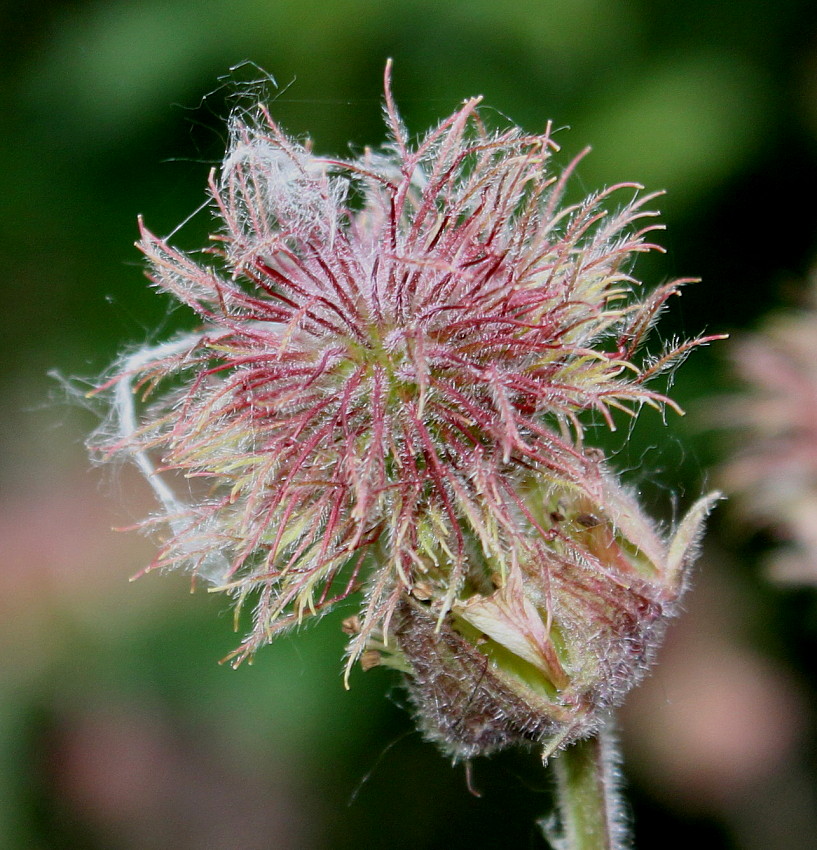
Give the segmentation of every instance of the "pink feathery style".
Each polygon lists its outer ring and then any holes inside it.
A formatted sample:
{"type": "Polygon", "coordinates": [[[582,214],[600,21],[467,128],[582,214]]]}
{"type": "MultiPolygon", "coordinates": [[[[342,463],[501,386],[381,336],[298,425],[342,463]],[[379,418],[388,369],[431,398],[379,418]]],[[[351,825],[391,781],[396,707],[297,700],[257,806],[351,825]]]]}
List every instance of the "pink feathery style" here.
{"type": "MultiPolygon", "coordinates": [[[[706,339],[683,344],[654,359],[640,358],[639,345],[681,280],[646,294],[631,272],[636,255],[653,250],[654,196],[627,182],[567,205],[564,192],[577,160],[560,173],[552,168],[553,134],[528,135],[514,127],[494,133],[485,127],[473,98],[416,143],[410,139],[394,107],[387,66],[384,101],[390,143],[351,160],[320,157],[285,134],[264,107],[232,117],[230,150],[209,183],[218,230],[200,256],[183,253],[143,227],[141,242],[153,283],[196,313],[199,330],[124,357],[106,388],[114,394],[115,434],[100,447],[104,455],[129,455],[152,481],[169,533],[152,567],[184,567],[252,606],[252,625],[234,659],[246,658],[280,631],[362,592],[360,614],[348,620],[349,660],[387,658],[395,636],[409,656],[392,664],[418,672],[410,647],[430,658],[410,618],[418,605],[438,636],[454,622],[485,658],[490,646],[537,670],[542,692],[584,711],[615,700],[591,692],[599,664],[582,661],[592,634],[607,647],[622,630],[613,662],[616,695],[636,680],[619,669],[627,651],[640,663],[651,653],[639,644],[638,617],[660,621],[682,589],[685,564],[706,510],[699,506],[674,543],[664,540],[610,475],[599,453],[584,446],[583,421],[614,425],[616,411],[675,404],[645,384],[706,339]],[[182,501],[166,478],[189,478],[193,497],[182,501]],[[593,629],[585,628],[576,612],[592,598],[593,629]],[[622,587],[638,590],[629,601],[620,599],[622,587]]],[[[460,752],[484,750],[478,734],[460,752]]]]}

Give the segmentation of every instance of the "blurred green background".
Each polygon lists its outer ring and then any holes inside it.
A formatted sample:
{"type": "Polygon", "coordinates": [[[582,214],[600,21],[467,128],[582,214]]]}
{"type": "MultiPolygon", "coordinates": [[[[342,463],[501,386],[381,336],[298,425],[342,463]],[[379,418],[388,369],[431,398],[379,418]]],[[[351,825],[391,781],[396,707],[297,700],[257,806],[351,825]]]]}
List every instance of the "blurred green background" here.
{"type": "MultiPolygon", "coordinates": [[[[301,634],[286,637],[238,671],[216,664],[237,642],[224,599],[189,591],[183,576],[126,580],[150,559],[151,544],[134,533],[113,533],[151,511],[150,495],[131,471],[91,470],[82,444],[97,415],[67,395],[48,370],[93,380],[125,345],[163,338],[191,320],[147,287],[134,241],[139,213],[155,233],[167,233],[202,204],[208,170],[221,156],[235,80],[275,77],[270,112],[292,133],[312,136],[316,151],[339,154],[384,140],[380,111],[384,61],[395,57],[394,93],[410,130],[420,133],[475,93],[491,108],[534,132],[553,119],[564,162],[589,143],[594,147],[575,180],[585,190],[627,179],[663,190],[666,256],[647,258],[638,271],[651,286],[673,276],[701,276],[661,322],[663,335],[741,331],[774,307],[798,297],[817,249],[817,6],[803,0],[473,0],[277,0],[6,0],[0,3],[0,244],[3,279],[0,453],[0,847],[19,848],[467,848],[544,848],[534,821],[550,812],[550,786],[535,754],[511,754],[474,763],[475,799],[463,775],[416,735],[398,683],[387,671],[356,672],[348,694],[341,685],[342,610],[301,634]]],[[[764,580],[755,560],[765,541],[730,524],[717,515],[685,617],[673,629],[659,668],[621,717],[625,770],[639,847],[810,848],[817,845],[814,707],[817,610],[813,590],[777,590],[764,580]]],[[[698,351],[678,374],[675,395],[692,413],[666,424],[648,410],[633,433],[614,444],[617,461],[657,516],[668,517],[707,487],[723,446],[699,426],[709,398],[731,387],[723,353],[698,351]]],[[[200,213],[177,236],[180,246],[199,245],[209,225],[200,213]]]]}

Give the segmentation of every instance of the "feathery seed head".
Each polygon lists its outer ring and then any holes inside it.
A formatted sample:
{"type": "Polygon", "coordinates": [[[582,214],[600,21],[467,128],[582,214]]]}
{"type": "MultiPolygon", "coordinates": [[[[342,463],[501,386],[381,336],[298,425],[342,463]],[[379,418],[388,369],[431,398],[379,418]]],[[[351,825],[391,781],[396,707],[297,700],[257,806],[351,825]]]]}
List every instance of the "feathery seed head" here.
{"type": "Polygon", "coordinates": [[[549,162],[556,147],[549,128],[541,135],[485,129],[474,98],[413,145],[394,109],[387,66],[385,112],[391,139],[387,148],[347,161],[319,157],[281,131],[264,107],[232,120],[230,150],[209,184],[219,228],[203,258],[181,252],[143,227],[141,242],[153,283],[192,309],[202,322],[199,331],[126,357],[112,382],[118,433],[101,451],[133,457],[153,485],[171,531],[153,566],[185,566],[235,596],[238,605],[254,600],[253,627],[235,656],[239,661],[284,629],[364,588],[366,601],[350,632],[350,663],[394,633],[412,668],[420,662],[410,646],[418,628],[431,641],[453,632],[478,648],[477,632],[537,671],[535,690],[567,692],[571,706],[615,701],[600,693],[588,654],[572,644],[610,644],[614,621],[632,621],[634,606],[646,605],[648,626],[627,625],[610,662],[618,671],[625,641],[647,656],[642,635],[677,596],[681,582],[668,566],[668,550],[583,444],[582,416],[590,412],[613,428],[613,410],[673,404],[644,383],[690,349],[690,342],[645,365],[636,356],[641,341],[680,281],[643,296],[631,272],[635,255],[652,249],[650,201],[635,184],[622,184],[566,206],[563,193],[575,162],[558,175],[549,162]],[[204,481],[204,494],[183,503],[162,477],[170,472],[204,481]],[[578,610],[589,603],[597,635],[581,639],[578,610]],[[503,644],[501,620],[510,618],[522,634],[503,644]]]}

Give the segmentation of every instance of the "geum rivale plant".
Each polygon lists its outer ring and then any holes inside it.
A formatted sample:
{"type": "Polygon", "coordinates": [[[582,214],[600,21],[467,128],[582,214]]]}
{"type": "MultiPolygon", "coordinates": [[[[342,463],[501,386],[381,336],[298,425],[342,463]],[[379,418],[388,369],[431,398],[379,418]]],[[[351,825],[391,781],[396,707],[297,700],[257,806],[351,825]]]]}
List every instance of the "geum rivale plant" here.
{"type": "MultiPolygon", "coordinates": [[[[517,743],[538,742],[546,755],[600,732],[613,708],[644,673],[678,600],[710,498],[697,503],[669,539],[661,534],[583,436],[586,416],[614,428],[614,413],[675,404],[646,384],[707,338],[682,344],[653,359],[639,357],[640,344],[680,280],[645,294],[631,272],[635,256],[653,249],[653,196],[623,183],[568,205],[563,198],[575,162],[556,175],[549,162],[556,147],[549,128],[541,135],[485,129],[474,98],[413,145],[393,104],[387,68],[385,111],[391,142],[352,161],[319,157],[281,131],[264,106],[232,117],[230,149],[209,183],[218,228],[201,256],[183,253],[143,227],[141,242],[154,286],[174,296],[199,316],[199,330],[125,356],[104,389],[112,394],[114,428],[94,443],[103,456],[128,455],[145,472],[164,508],[150,523],[170,528],[152,567],[184,567],[234,596],[238,610],[251,600],[253,625],[234,657],[239,662],[285,629],[362,592],[360,613],[344,622],[350,637],[346,678],[354,662],[391,664],[404,672],[424,732],[457,760],[517,743]],[[182,501],[167,480],[173,474],[200,480],[195,497],[182,501]]],[[[570,812],[585,809],[611,817],[610,799],[575,805],[563,803],[565,842],[586,828],[572,823],[570,812]]]]}

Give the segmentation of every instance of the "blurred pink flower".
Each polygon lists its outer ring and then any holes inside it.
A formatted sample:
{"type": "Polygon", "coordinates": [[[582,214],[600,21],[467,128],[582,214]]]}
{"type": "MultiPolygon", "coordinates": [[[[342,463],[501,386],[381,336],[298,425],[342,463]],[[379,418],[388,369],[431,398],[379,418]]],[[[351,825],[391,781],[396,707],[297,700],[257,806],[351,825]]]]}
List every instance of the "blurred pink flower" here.
{"type": "Polygon", "coordinates": [[[320,823],[297,764],[283,752],[262,768],[258,762],[243,760],[207,729],[181,730],[168,713],[147,699],[127,701],[103,692],[91,694],[87,706],[63,706],[64,714],[54,726],[48,740],[46,777],[59,807],[83,825],[95,839],[94,846],[139,850],[166,848],[240,847],[245,850],[319,847],[320,823]]]}
{"type": "Polygon", "coordinates": [[[785,543],[770,556],[769,566],[772,575],[779,580],[817,582],[817,280],[816,276],[807,309],[771,317],[759,331],[735,343],[732,358],[736,372],[746,385],[746,391],[728,405],[726,414],[719,417],[730,429],[740,429],[740,446],[722,472],[722,485],[733,497],[739,511],[752,522],[771,531],[785,543]]]}

